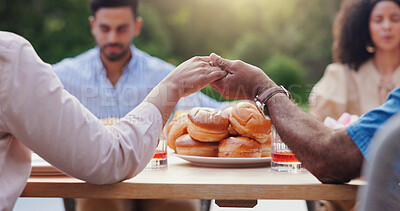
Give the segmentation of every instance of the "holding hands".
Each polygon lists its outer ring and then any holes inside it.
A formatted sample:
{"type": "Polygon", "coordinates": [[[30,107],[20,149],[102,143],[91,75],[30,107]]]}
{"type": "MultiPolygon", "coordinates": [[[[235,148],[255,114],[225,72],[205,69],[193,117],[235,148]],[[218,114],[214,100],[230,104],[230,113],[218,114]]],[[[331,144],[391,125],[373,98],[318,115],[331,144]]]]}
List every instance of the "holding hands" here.
{"type": "Polygon", "coordinates": [[[155,87],[153,89],[146,98],[145,101],[152,103],[159,109],[163,117],[163,122],[166,122],[180,98],[188,96],[204,88],[205,86],[226,76],[227,72],[217,67],[209,66],[210,57],[208,56],[202,57],[196,56],[184,62],[177,67],[155,87]]]}
{"type": "Polygon", "coordinates": [[[201,57],[197,56],[186,61],[181,64],[164,79],[161,83],[165,84],[173,91],[174,91],[177,97],[185,97],[198,91],[205,87],[207,85],[226,76],[228,72],[222,70],[218,67],[214,67],[209,65],[210,57],[208,56],[201,57]]]}
{"type": "Polygon", "coordinates": [[[259,68],[255,66],[251,65],[239,60],[232,61],[227,59],[222,58],[216,54],[212,53],[210,56],[210,65],[218,67],[227,72],[227,75],[219,80],[213,82],[209,84],[225,98],[234,99],[242,99],[253,100],[255,96],[259,94],[263,91],[272,87],[276,86],[276,84],[259,68]]]}
{"type": "Polygon", "coordinates": [[[234,99],[240,99],[251,100],[264,91],[270,88],[278,86],[261,70],[262,69],[239,60],[232,61],[223,58],[213,53],[211,55],[202,57],[198,56],[192,58],[182,63],[156,86],[147,97],[145,101],[150,102],[157,106],[163,115],[164,122],[168,118],[173,109],[180,98],[185,97],[198,91],[209,84],[225,98],[234,99]]]}

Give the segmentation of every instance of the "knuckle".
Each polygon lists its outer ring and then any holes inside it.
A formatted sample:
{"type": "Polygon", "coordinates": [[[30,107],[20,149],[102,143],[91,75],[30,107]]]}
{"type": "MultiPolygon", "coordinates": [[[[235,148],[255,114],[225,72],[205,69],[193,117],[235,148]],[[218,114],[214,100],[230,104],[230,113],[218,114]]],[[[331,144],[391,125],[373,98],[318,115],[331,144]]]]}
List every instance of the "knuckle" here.
{"type": "Polygon", "coordinates": [[[238,60],[236,60],[232,62],[232,66],[242,66],[244,63],[245,62],[238,60]]]}
{"type": "Polygon", "coordinates": [[[204,62],[201,62],[200,65],[200,67],[204,68],[208,67],[209,64],[204,62]]]}

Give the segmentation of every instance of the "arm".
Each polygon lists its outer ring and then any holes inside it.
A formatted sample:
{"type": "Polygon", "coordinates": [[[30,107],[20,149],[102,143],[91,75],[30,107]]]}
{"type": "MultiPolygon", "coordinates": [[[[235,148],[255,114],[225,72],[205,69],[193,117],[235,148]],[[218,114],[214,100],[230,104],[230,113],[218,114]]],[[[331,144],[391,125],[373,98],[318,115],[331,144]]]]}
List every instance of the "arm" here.
{"type": "Polygon", "coordinates": [[[2,63],[0,82],[0,116],[5,124],[2,130],[12,135],[46,160],[61,170],[75,177],[97,184],[111,183],[135,176],[143,169],[153,156],[163,124],[165,116],[169,116],[171,111],[170,107],[180,98],[196,91],[212,81],[224,76],[223,71],[215,71],[216,68],[205,68],[208,63],[204,62],[205,58],[195,58],[188,61],[171,73],[168,80],[161,83],[153,90],[162,90],[167,87],[172,89],[168,93],[155,91],[150,94],[148,100],[129,113],[118,123],[106,128],[98,119],[79,103],[77,99],[64,90],[58,78],[51,70],[51,66],[42,62],[35,52],[30,43],[18,36],[7,34],[10,41],[1,41],[2,63]],[[188,83],[182,85],[178,83],[178,79],[182,79],[188,83]],[[195,82],[190,75],[195,73],[198,75],[195,82]]]}
{"type": "MultiPolygon", "coordinates": [[[[355,177],[359,176],[361,167],[363,160],[363,156],[345,130],[334,131],[326,127],[316,119],[305,113],[283,94],[277,94],[269,100],[267,104],[271,119],[282,139],[293,151],[308,170],[322,182],[327,183],[336,183],[347,182],[355,177]]],[[[223,59],[212,53],[211,57],[215,65],[228,72],[226,77],[211,84],[223,96],[229,98],[235,98],[252,100],[256,95],[269,88],[277,85],[260,69],[240,61],[231,61],[223,59]]]]}
{"type": "Polygon", "coordinates": [[[293,151],[297,157],[312,174],[318,178],[321,182],[328,183],[334,183],[347,182],[354,178],[359,176],[363,160],[362,154],[348,134],[345,129],[335,131],[326,127],[316,119],[305,113],[300,109],[284,95],[280,94],[271,98],[267,105],[269,110],[271,119],[282,139],[293,151]]]}

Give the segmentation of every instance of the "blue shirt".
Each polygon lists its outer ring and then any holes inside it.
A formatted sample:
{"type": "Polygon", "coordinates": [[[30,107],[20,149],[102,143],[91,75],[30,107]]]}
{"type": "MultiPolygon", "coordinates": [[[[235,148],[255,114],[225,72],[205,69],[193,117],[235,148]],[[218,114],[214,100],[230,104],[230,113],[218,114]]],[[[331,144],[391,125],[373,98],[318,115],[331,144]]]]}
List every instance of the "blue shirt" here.
{"type": "Polygon", "coordinates": [[[347,132],[352,139],[358,147],[364,156],[364,157],[368,158],[367,154],[367,149],[370,144],[371,140],[375,133],[383,124],[387,120],[394,115],[400,112],[400,88],[397,88],[390,93],[387,99],[384,104],[370,111],[365,114],[357,121],[350,125],[346,128],[347,132]]]}
{"type": "MultiPolygon", "coordinates": [[[[60,79],[66,90],[79,99],[82,104],[90,110],[93,114],[99,118],[111,118],[109,117],[121,118],[134,108],[140,104],[154,87],[176,67],[160,59],[153,57],[131,45],[132,56],[130,60],[124,68],[123,73],[114,87],[107,77],[106,71],[100,58],[100,49],[96,47],[85,52],[74,58],[67,58],[58,63],[53,65],[53,69],[60,79]]],[[[190,96],[181,99],[175,108],[177,110],[188,110],[193,107],[200,106],[220,108],[224,105],[200,92],[198,92],[190,96]]]]}

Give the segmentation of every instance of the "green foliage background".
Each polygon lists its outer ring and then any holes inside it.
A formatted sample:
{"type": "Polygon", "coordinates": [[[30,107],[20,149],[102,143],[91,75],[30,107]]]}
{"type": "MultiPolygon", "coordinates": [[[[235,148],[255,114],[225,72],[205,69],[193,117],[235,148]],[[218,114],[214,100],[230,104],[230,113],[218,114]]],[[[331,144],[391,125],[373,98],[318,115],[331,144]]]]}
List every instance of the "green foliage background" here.
{"type": "MultiPolygon", "coordinates": [[[[300,104],[306,103],[307,95],[315,81],[321,77],[326,65],[331,62],[332,28],[332,23],[340,4],[341,0],[219,0],[140,0],[139,15],[143,17],[144,23],[142,33],[134,42],[136,46],[154,55],[177,65],[183,61],[196,55],[208,55],[213,51],[224,57],[243,60],[261,68],[279,83],[289,87],[300,104]]],[[[49,63],[55,63],[66,57],[72,57],[94,46],[94,41],[90,33],[88,18],[90,14],[87,0],[0,0],[0,30],[11,31],[21,35],[28,39],[33,45],[42,59],[49,63]]],[[[206,87],[203,91],[216,99],[224,100],[210,87],[206,87]]]]}

